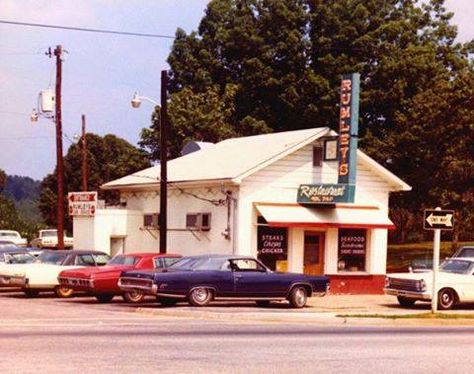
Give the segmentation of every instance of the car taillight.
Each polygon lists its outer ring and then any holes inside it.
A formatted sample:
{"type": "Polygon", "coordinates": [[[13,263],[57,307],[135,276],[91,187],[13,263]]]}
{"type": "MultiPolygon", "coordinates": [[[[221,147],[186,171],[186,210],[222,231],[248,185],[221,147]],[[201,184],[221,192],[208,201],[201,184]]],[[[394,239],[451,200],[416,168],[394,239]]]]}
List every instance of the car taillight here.
{"type": "Polygon", "coordinates": [[[421,291],[426,291],[426,283],[422,278],[420,281],[419,279],[418,285],[418,289],[421,291]]]}

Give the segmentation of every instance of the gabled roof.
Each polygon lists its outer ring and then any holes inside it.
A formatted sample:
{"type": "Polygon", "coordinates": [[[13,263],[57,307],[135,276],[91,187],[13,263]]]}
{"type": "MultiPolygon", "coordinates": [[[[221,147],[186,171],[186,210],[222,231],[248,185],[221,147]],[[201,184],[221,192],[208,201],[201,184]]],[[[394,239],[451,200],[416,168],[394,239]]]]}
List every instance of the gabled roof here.
{"type": "MultiPolygon", "coordinates": [[[[168,182],[172,183],[229,181],[238,184],[246,177],[260,170],[270,164],[290,154],[324,136],[334,136],[338,134],[326,127],[267,134],[245,137],[227,139],[214,145],[169,161],[167,170],[168,182]]],[[[160,166],[157,165],[102,185],[102,189],[132,189],[156,186],[160,177],[160,166]]],[[[358,154],[360,161],[393,186],[393,190],[411,190],[409,186],[399,178],[359,150],[358,154]]]]}
{"type": "MultiPolygon", "coordinates": [[[[325,135],[334,134],[329,128],[314,128],[310,129],[276,133],[228,139],[196,152],[168,161],[167,175],[169,183],[228,180],[238,183],[246,176],[257,171],[280,158],[287,155],[325,135]]],[[[126,187],[152,185],[159,181],[160,173],[160,166],[158,165],[107,183],[102,186],[103,189],[114,189],[126,187]]]]}

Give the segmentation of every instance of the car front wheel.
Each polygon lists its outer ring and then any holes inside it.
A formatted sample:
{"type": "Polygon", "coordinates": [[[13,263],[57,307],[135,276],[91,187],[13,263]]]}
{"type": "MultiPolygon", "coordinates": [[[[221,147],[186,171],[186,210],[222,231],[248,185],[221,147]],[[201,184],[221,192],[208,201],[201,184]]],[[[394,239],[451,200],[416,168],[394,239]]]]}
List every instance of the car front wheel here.
{"type": "Polygon", "coordinates": [[[205,306],[209,304],[211,300],[213,295],[211,290],[207,288],[203,287],[197,287],[199,288],[195,288],[190,292],[189,297],[189,301],[191,305],[196,306],[205,306]]]}
{"type": "Polygon", "coordinates": [[[289,296],[288,301],[289,299],[290,305],[294,308],[301,308],[305,306],[307,301],[307,292],[305,288],[303,287],[297,286],[292,289],[289,296]]]}
{"type": "Polygon", "coordinates": [[[143,301],[144,297],[143,291],[135,290],[134,291],[126,292],[123,296],[123,298],[126,302],[131,303],[139,303],[143,301]]]}
{"type": "Polygon", "coordinates": [[[455,306],[456,302],[456,293],[451,289],[447,288],[439,291],[438,296],[438,309],[443,310],[451,309],[451,308],[455,306]]]}
{"type": "Polygon", "coordinates": [[[57,286],[54,291],[57,296],[61,298],[67,298],[71,297],[73,293],[73,289],[71,288],[66,287],[62,286],[57,286]]]}

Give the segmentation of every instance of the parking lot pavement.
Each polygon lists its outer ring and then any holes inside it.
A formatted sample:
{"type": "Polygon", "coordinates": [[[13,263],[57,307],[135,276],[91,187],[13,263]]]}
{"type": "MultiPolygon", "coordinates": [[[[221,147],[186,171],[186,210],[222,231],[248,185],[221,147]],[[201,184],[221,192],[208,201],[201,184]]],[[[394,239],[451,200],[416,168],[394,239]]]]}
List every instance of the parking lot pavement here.
{"type": "MultiPolygon", "coordinates": [[[[394,325],[398,326],[409,325],[474,325],[474,319],[454,319],[450,320],[430,319],[393,319],[384,317],[391,317],[425,313],[430,312],[430,303],[418,303],[412,308],[401,307],[393,296],[381,295],[328,295],[324,297],[310,298],[306,307],[301,309],[291,309],[287,302],[275,302],[266,307],[258,307],[252,302],[215,302],[204,308],[191,307],[186,303],[180,303],[173,307],[164,307],[158,306],[154,303],[138,306],[136,312],[155,316],[179,318],[195,318],[205,320],[222,320],[237,321],[270,322],[306,323],[326,325],[338,325],[342,324],[357,325],[394,325]],[[365,314],[369,318],[362,318],[365,314]]],[[[449,314],[474,314],[474,304],[467,304],[451,311],[443,312],[449,314]]]]}
{"type": "MultiPolygon", "coordinates": [[[[374,318],[378,316],[382,317],[397,316],[429,312],[431,307],[429,303],[417,303],[411,308],[403,308],[397,302],[395,297],[383,295],[327,295],[323,297],[309,298],[307,306],[301,309],[292,309],[287,302],[275,302],[266,307],[257,307],[255,302],[215,302],[207,307],[191,307],[187,302],[181,302],[173,307],[163,307],[151,297],[143,303],[136,305],[124,303],[120,297],[114,298],[113,302],[106,304],[100,304],[92,297],[84,295],[74,297],[67,299],[58,299],[52,294],[41,294],[38,299],[28,299],[20,292],[0,292],[0,304],[4,305],[18,302],[32,307],[22,308],[11,316],[11,319],[30,317],[33,310],[39,315],[47,315],[51,318],[67,316],[74,316],[79,319],[83,318],[93,318],[98,315],[120,315],[125,318],[142,317],[169,319],[181,318],[208,321],[263,323],[283,322],[288,323],[300,323],[318,325],[337,325],[344,324],[361,326],[380,325],[412,326],[417,325],[474,325],[474,319],[433,320],[374,318]],[[365,315],[371,318],[359,318],[365,315]]],[[[445,314],[474,314],[474,304],[465,304],[445,314]]]]}

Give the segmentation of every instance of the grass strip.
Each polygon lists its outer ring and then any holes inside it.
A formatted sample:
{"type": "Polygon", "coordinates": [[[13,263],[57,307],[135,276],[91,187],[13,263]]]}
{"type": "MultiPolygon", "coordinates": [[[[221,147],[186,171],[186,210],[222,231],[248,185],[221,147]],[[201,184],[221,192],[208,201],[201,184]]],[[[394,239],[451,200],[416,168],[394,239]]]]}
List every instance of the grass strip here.
{"type": "Polygon", "coordinates": [[[398,315],[376,314],[344,314],[336,315],[336,317],[345,318],[370,318],[393,319],[391,320],[400,319],[474,319],[474,313],[464,314],[460,314],[432,313],[428,312],[426,313],[408,314],[398,315]]]}

